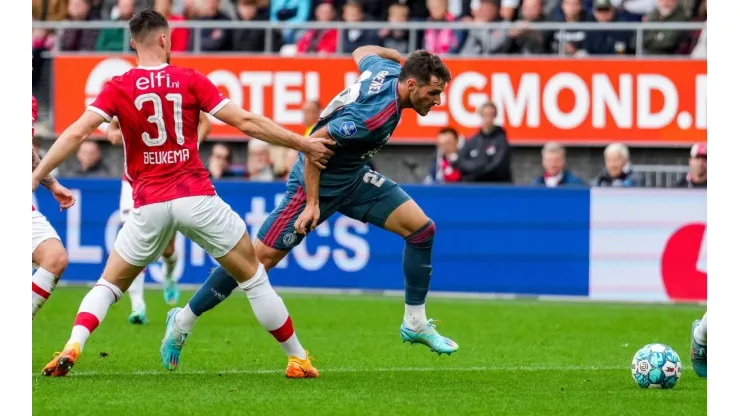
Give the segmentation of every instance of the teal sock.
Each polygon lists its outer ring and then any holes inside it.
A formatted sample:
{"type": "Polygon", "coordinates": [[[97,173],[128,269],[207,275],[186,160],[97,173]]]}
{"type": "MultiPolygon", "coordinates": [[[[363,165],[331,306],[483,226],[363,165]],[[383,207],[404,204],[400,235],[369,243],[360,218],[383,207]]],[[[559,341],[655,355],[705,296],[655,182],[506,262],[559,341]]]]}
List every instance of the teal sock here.
{"type": "Polygon", "coordinates": [[[430,219],[424,226],[406,238],[406,243],[403,255],[403,268],[405,279],[405,303],[408,305],[423,305],[428,292],[431,278],[432,269],[431,262],[433,241],[436,230],[434,222],[430,219]]]}

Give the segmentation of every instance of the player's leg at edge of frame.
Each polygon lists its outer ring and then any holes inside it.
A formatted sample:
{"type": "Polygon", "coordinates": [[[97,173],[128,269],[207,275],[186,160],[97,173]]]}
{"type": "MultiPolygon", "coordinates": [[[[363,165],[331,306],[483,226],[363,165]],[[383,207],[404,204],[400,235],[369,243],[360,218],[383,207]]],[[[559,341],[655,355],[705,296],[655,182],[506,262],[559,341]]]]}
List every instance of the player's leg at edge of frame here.
{"type": "Polygon", "coordinates": [[[54,359],[43,368],[42,375],[59,377],[66,375],[80,357],[87,339],[103,320],[109,308],[119,300],[144,267],[132,265],[125,261],[114,247],[109,257],[102,276],[81,302],[73,327],[71,335],[62,352],[55,355],[54,359]]]}
{"type": "Polygon", "coordinates": [[[37,246],[32,249],[32,260],[35,270],[32,276],[32,321],[44,305],[54,290],[62,274],[65,270],[68,264],[68,259],[66,251],[58,238],[49,237],[39,242],[37,246]]]}

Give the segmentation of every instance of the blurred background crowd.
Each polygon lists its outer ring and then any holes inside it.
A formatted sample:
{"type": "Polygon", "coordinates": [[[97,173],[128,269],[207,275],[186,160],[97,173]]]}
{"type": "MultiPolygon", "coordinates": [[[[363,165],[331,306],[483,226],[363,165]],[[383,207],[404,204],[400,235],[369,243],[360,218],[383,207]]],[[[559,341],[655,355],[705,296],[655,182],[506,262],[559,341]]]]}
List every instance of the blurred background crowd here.
{"type": "MultiPolygon", "coordinates": [[[[127,21],[135,11],[148,7],[154,7],[174,22],[186,20],[216,21],[309,22],[408,22],[513,22],[511,29],[494,31],[490,39],[483,39],[487,32],[478,30],[432,29],[419,30],[414,35],[408,30],[351,30],[342,32],[340,42],[338,29],[283,30],[241,29],[208,29],[200,31],[198,36],[187,29],[175,30],[173,34],[173,52],[185,52],[197,49],[204,52],[265,52],[267,31],[272,38],[272,51],[287,54],[317,53],[322,54],[347,53],[362,45],[379,44],[408,54],[412,35],[419,39],[416,46],[437,54],[456,54],[467,56],[486,54],[549,54],[561,52],[568,55],[634,54],[637,47],[635,32],[620,30],[596,30],[536,31],[526,26],[533,22],[672,22],[707,21],[707,0],[272,0],[33,0],[33,17],[38,20],[55,21],[65,20],[78,21],[112,20],[127,21]]],[[[34,49],[42,50],[115,52],[130,51],[122,29],[79,29],[57,34],[47,30],[34,30],[34,49]]],[[[687,32],[667,29],[650,31],[640,41],[643,53],[649,55],[695,54],[705,56],[706,41],[701,31],[687,32]]]]}
{"type": "MultiPolygon", "coordinates": [[[[205,21],[306,22],[464,22],[475,23],[510,22],[499,29],[432,28],[413,30],[390,28],[338,30],[334,28],[295,29],[291,28],[251,29],[217,28],[199,29],[176,28],[172,33],[173,52],[208,53],[271,53],[285,56],[308,54],[330,55],[348,53],[360,46],[374,44],[396,49],[403,54],[420,47],[438,54],[470,57],[484,55],[568,55],[574,58],[591,55],[679,55],[700,59],[706,58],[706,30],[647,29],[638,35],[634,30],[591,30],[567,29],[569,23],[646,22],[706,22],[708,0],[33,0],[33,20],[90,22],[101,20],[126,21],[139,9],[153,6],[172,22],[191,20],[205,21]],[[563,30],[535,30],[529,25],[534,22],[554,22],[566,24],[563,30]]],[[[602,147],[566,148],[557,142],[547,142],[541,147],[511,146],[505,128],[496,125],[497,103],[488,102],[478,108],[481,124],[478,133],[464,137],[451,127],[442,128],[436,136],[436,147],[388,145],[374,158],[375,168],[401,182],[448,183],[462,182],[531,184],[540,186],[707,187],[707,148],[700,137],[692,148],[633,148],[617,143],[602,147]]],[[[284,180],[297,156],[296,152],[273,147],[253,139],[247,142],[206,142],[201,148],[203,160],[214,179],[265,181],[284,180]]],[[[33,34],[34,70],[34,93],[49,115],[49,57],[61,52],[131,53],[125,29],[80,28],[57,30],[35,28],[33,34]]],[[[57,175],[101,177],[122,175],[122,153],[104,141],[87,141],[80,147],[76,159],[62,166],[57,175]]],[[[317,100],[303,103],[303,123],[308,131],[316,123],[323,104],[317,100]]],[[[42,115],[34,143],[42,154],[52,138],[42,115]]]]}

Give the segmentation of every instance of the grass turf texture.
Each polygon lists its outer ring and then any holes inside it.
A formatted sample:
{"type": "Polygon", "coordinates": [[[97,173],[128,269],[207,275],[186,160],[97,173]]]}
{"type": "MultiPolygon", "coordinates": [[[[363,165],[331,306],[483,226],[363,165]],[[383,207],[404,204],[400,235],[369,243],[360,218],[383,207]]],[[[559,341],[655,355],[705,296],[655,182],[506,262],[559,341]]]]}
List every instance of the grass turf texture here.
{"type": "Polygon", "coordinates": [[[689,335],[691,323],[705,311],[699,306],[609,304],[521,301],[429,299],[428,315],[446,321],[438,327],[442,333],[457,341],[462,348],[450,357],[436,355],[423,346],[403,344],[398,334],[403,308],[402,297],[283,295],[304,346],[311,351],[322,377],[315,380],[286,380],[282,372],[287,362],[280,348],[255,320],[244,294],[237,293],[198,322],[181,358],[180,368],[172,373],[161,368],[159,350],[167,308],[159,291],[147,290],[149,325],[135,326],[128,323],[129,301],[127,296],[110,310],[105,320],[89,340],[81,359],[67,378],[45,378],[39,371],[67,341],[75,313],[87,288],[59,288],[33,323],[33,414],[76,415],[326,414],[525,415],[545,414],[562,415],[706,415],[707,383],[690,370],[689,335]],[[678,351],[685,371],[674,390],[644,390],[637,387],[630,374],[631,357],[641,346],[653,342],[664,342],[678,351]]]}

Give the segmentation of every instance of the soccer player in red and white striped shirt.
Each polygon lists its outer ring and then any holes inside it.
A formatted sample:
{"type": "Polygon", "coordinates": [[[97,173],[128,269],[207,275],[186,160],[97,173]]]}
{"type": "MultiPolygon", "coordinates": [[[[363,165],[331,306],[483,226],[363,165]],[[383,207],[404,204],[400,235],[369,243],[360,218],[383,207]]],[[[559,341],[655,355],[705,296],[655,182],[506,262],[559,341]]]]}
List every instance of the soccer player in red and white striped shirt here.
{"type": "MultiPolygon", "coordinates": [[[[255,138],[302,151],[315,165],[324,166],[333,152],[326,147],[335,143],[327,138],[306,139],[280,127],[265,117],[245,111],[225,98],[208,78],[195,71],[170,65],[170,34],[166,18],[153,10],[142,10],[129,21],[133,49],[137,52],[139,66],[110,81],[79,119],[63,132],[33,173],[32,190],[36,189],[41,179],[70,156],[83,140],[103,123],[117,117],[121,126],[127,175],[133,186],[134,209],[118,235],[100,280],[82,301],[69,339],[63,351],[44,367],[42,374],[49,376],[65,376],[78,359],[87,339],[104,318],[110,306],[118,300],[144,268],[159,257],[176,231],[180,232],[202,247],[223,266],[245,292],[258,321],[276,338],[288,357],[286,376],[294,378],[318,377],[318,373],[294,332],[291,318],[282,300],[270,285],[266,271],[257,259],[243,219],[218,197],[198,154],[198,115],[203,111],[255,138]]],[[[188,333],[180,332],[183,342],[188,333]]]]}

